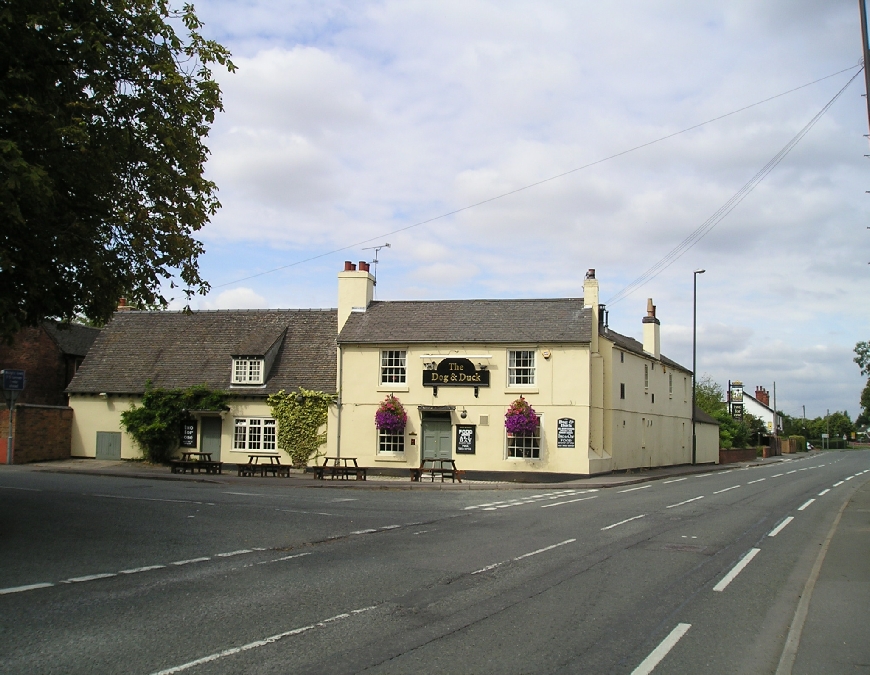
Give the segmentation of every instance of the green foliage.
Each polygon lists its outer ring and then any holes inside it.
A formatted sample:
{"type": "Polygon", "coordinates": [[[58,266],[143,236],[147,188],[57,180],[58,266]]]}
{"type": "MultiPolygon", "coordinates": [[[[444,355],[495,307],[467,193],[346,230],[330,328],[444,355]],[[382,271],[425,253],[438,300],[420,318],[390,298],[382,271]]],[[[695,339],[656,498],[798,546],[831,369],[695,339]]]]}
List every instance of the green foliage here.
{"type": "Polygon", "coordinates": [[[726,410],[725,395],[723,387],[713,380],[709,374],[704,374],[700,380],[696,382],[695,393],[696,405],[702,410],[712,416],[717,417],[717,413],[726,410]]]}
{"type": "Polygon", "coordinates": [[[856,355],[854,362],[859,365],[862,375],[870,377],[870,342],[866,341],[857,342],[854,351],[856,355]]]}
{"type": "Polygon", "coordinates": [[[185,389],[172,389],[154,388],[149,380],[140,406],[133,406],[121,414],[121,422],[126,430],[136,442],[147,460],[156,463],[166,462],[178,447],[182,422],[190,418],[187,410],[225,410],[228,393],[211,390],[203,385],[198,385],[185,389]]]}
{"type": "Polygon", "coordinates": [[[318,456],[319,449],[326,441],[325,426],[327,422],[329,405],[336,399],[333,395],[307,390],[300,387],[298,393],[287,393],[283,390],[269,396],[267,402],[278,427],[277,436],[277,446],[288,454],[294,467],[303,468],[314,457],[318,456]]]}
{"type": "Polygon", "coordinates": [[[164,281],[183,284],[186,297],[208,289],[197,268],[203,245],[193,237],[219,209],[215,185],[203,175],[208,152],[204,142],[217,110],[222,110],[221,92],[211,73],[212,63],[235,71],[226,48],[201,36],[201,25],[191,4],[175,11],[163,0],[4,0],[0,9],[0,307],[0,338],[9,338],[23,325],[36,325],[46,317],[69,319],[82,314],[97,322],[108,320],[122,294],[134,305],[167,305],[160,291],[164,281]]]}
{"type": "Polygon", "coordinates": [[[841,439],[844,434],[849,438],[854,430],[854,426],[847,411],[836,411],[825,417],[818,417],[811,420],[807,420],[807,429],[809,438],[818,440],[822,438],[822,433],[829,433],[832,439],[838,438],[841,439]]]}
{"type": "Polygon", "coordinates": [[[801,435],[789,435],[788,439],[796,443],[798,452],[807,452],[807,441],[805,437],[801,435]]]}
{"type": "Polygon", "coordinates": [[[867,382],[861,394],[860,403],[862,410],[855,422],[856,425],[860,425],[862,426],[870,424],[870,378],[867,382]]]}
{"type": "Polygon", "coordinates": [[[744,413],[744,419],[740,422],[733,419],[728,411],[723,387],[712,379],[710,375],[706,374],[696,383],[696,403],[699,408],[716,419],[719,423],[720,447],[727,449],[750,447],[758,444],[762,436],[766,436],[768,432],[762,420],[748,413],[744,413]]]}

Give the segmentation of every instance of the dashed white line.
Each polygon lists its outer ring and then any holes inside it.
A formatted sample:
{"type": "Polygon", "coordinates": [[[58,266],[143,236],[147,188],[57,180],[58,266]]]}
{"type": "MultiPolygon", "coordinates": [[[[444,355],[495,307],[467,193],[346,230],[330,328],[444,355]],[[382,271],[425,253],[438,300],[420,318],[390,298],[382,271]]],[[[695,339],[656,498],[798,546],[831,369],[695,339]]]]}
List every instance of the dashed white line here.
{"type": "Polygon", "coordinates": [[[645,517],[646,514],[644,514],[629,518],[624,520],[605,527],[601,528],[602,531],[611,529],[623,524],[645,517]]]}
{"type": "Polygon", "coordinates": [[[845,477],[844,481],[848,481],[855,477],[856,476],[850,476],[846,478],[845,477]]]}
{"type": "Polygon", "coordinates": [[[495,563],[475,571],[470,574],[472,575],[476,575],[490,570],[498,567],[505,563],[500,562],[499,563],[495,563]]]}
{"type": "Polygon", "coordinates": [[[676,507],[696,501],[704,498],[704,495],[686,500],[679,503],[667,506],[668,509],[676,507]]]}
{"type": "Polygon", "coordinates": [[[792,470],[787,472],[786,471],[786,475],[795,473],[798,470],[792,470]]]}
{"type": "Polygon", "coordinates": [[[668,484],[682,481],[687,480],[687,476],[682,478],[674,479],[673,480],[663,481],[663,484],[668,484]]]}
{"type": "Polygon", "coordinates": [[[712,494],[718,494],[741,487],[740,485],[735,485],[737,486],[732,486],[715,492],[712,494]]]}
{"type": "Polygon", "coordinates": [[[268,564],[283,561],[294,559],[310,555],[312,554],[309,552],[302,553],[294,554],[267,561],[263,561],[256,563],[259,565],[268,564]]]}
{"type": "Polygon", "coordinates": [[[714,586],[713,591],[722,592],[761,550],[757,548],[753,548],[743,557],[719,583],[714,586]]]}
{"type": "Polygon", "coordinates": [[[164,565],[154,565],[150,566],[146,566],[135,568],[128,569],[119,571],[119,574],[132,574],[149,571],[157,569],[161,569],[167,567],[164,565]]]}
{"type": "Polygon", "coordinates": [[[779,477],[785,474],[781,473],[780,473],[778,474],[772,475],[771,478],[775,477],[779,477]]]}
{"type": "Polygon", "coordinates": [[[621,493],[625,493],[642,489],[645,489],[651,487],[651,485],[645,485],[643,486],[635,487],[620,491],[618,492],[621,493]]]}
{"type": "Polygon", "coordinates": [[[798,507],[797,511],[803,511],[816,500],[813,498],[805,502],[802,506],[798,507]]]}
{"type": "Polygon", "coordinates": [[[213,503],[191,500],[169,499],[136,497],[121,495],[117,495],[90,493],[84,493],[86,496],[126,500],[172,503],[206,505],[216,505],[213,503]]]}
{"type": "Polygon", "coordinates": [[[705,477],[712,475],[714,475],[711,473],[708,473],[704,474],[699,474],[695,476],[696,478],[705,477]]]}
{"type": "Polygon", "coordinates": [[[190,559],[172,562],[170,563],[171,565],[180,566],[195,563],[202,562],[206,562],[212,559],[209,557],[200,557],[198,558],[190,559]]]}
{"type": "Polygon", "coordinates": [[[831,488],[827,488],[818,494],[818,496],[822,496],[829,492],[831,488]]]}
{"type": "Polygon", "coordinates": [[[229,552],[215,554],[215,557],[225,558],[254,552],[250,549],[242,549],[238,550],[229,552]]]}
{"type": "Polygon", "coordinates": [[[0,589],[0,595],[11,594],[55,586],[51,583],[35,583],[37,584],[32,584],[15,587],[0,589]]]}
{"type": "Polygon", "coordinates": [[[560,502],[550,503],[552,504],[541,505],[541,508],[547,508],[555,506],[593,499],[598,496],[591,496],[589,497],[584,497],[560,502]]]}
{"type": "Polygon", "coordinates": [[[845,482],[841,480],[833,485],[832,487],[837,487],[843,484],[845,482]]]}
{"type": "Polygon", "coordinates": [[[40,492],[43,490],[39,489],[22,487],[14,486],[0,486],[0,489],[16,490],[21,491],[29,491],[40,492]]]}
{"type": "Polygon", "coordinates": [[[747,484],[747,485],[752,484],[766,480],[765,478],[761,478],[753,481],[749,481],[747,484]]]}
{"type": "Polygon", "coordinates": [[[371,606],[340,614],[313,624],[290,630],[253,642],[237,647],[228,649],[173,667],[156,672],[151,675],[172,675],[206,663],[212,662],[222,658],[274,643],[285,638],[301,634],[317,628],[321,628],[333,623],[376,608],[371,606]]]}
{"type": "Polygon", "coordinates": [[[350,534],[353,535],[359,535],[377,532],[377,530],[375,529],[362,529],[364,530],[359,530],[351,532],[350,534]]]}
{"type": "Polygon", "coordinates": [[[679,623],[671,632],[647,657],[632,673],[632,675],[647,675],[653,671],[655,667],[659,664],[691,627],[691,624],[679,623]]]}
{"type": "Polygon", "coordinates": [[[576,541],[576,538],[572,538],[534,551],[519,556],[512,559],[516,561],[539,554],[568,544],[576,541]]]}
{"type": "Polygon", "coordinates": [[[767,537],[774,537],[791,522],[794,520],[794,517],[790,516],[786,518],[769,533],[767,537]]]}
{"type": "Polygon", "coordinates": [[[77,583],[84,582],[101,579],[109,578],[117,576],[117,573],[103,573],[101,574],[96,574],[72,578],[59,582],[62,583],[77,583]]]}

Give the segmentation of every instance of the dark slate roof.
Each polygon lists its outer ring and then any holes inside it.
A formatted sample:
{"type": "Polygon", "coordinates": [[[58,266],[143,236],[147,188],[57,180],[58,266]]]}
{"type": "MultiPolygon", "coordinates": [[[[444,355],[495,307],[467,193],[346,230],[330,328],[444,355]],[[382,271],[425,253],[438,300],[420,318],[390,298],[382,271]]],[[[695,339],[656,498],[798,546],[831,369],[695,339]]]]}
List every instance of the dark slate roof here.
{"type": "Polygon", "coordinates": [[[94,328],[78,324],[59,324],[49,321],[45,321],[43,327],[65,355],[85,357],[100,332],[100,328],[94,328]]]}
{"type": "Polygon", "coordinates": [[[719,422],[713,417],[695,405],[695,418],[696,422],[704,423],[709,424],[713,424],[719,426],[719,422]]]}
{"type": "MultiPolygon", "coordinates": [[[[611,341],[618,347],[625,350],[651,359],[653,357],[644,351],[642,343],[635,339],[615,332],[609,328],[603,328],[600,335],[611,341]]],[[[691,370],[670,359],[663,355],[660,355],[661,362],[667,366],[691,374],[691,370]]]]}
{"type": "Polygon", "coordinates": [[[373,301],[364,312],[352,312],[339,335],[338,341],[343,344],[358,343],[589,343],[591,338],[592,309],[583,309],[583,298],[561,299],[416,301],[373,301]]]}
{"type": "Polygon", "coordinates": [[[192,312],[118,312],[103,330],[67,390],[71,393],[142,393],[149,378],[156,387],[176,388],[202,384],[242,395],[265,396],[281,389],[292,391],[299,387],[332,393],[336,390],[336,348],[337,312],[333,310],[232,310],[192,312]],[[241,345],[253,344],[252,334],[259,333],[272,340],[287,330],[264,386],[231,386],[232,356],[241,345]]]}

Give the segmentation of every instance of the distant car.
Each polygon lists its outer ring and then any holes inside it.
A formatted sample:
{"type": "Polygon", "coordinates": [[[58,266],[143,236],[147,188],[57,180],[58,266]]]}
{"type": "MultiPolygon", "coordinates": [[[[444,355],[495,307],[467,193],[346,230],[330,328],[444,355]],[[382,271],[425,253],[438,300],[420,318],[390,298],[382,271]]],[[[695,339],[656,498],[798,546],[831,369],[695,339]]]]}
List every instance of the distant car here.
{"type": "Polygon", "coordinates": [[[807,443],[807,450],[813,450],[813,445],[811,443],[807,443]]]}

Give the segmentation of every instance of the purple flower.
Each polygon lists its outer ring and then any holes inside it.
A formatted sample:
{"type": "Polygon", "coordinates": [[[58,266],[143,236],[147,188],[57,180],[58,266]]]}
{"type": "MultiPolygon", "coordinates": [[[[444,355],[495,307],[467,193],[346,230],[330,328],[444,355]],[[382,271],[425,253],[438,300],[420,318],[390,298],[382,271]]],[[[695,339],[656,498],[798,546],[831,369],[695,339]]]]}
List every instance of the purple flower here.
{"type": "Polygon", "coordinates": [[[539,419],[534,410],[522,396],[510,405],[505,415],[505,427],[508,433],[515,435],[529,435],[535,433],[539,425],[539,419]]]}
{"type": "Polygon", "coordinates": [[[375,422],[377,429],[391,433],[399,433],[403,432],[407,422],[407,416],[402,405],[396,397],[391,394],[380,404],[375,416],[375,422]]]}

